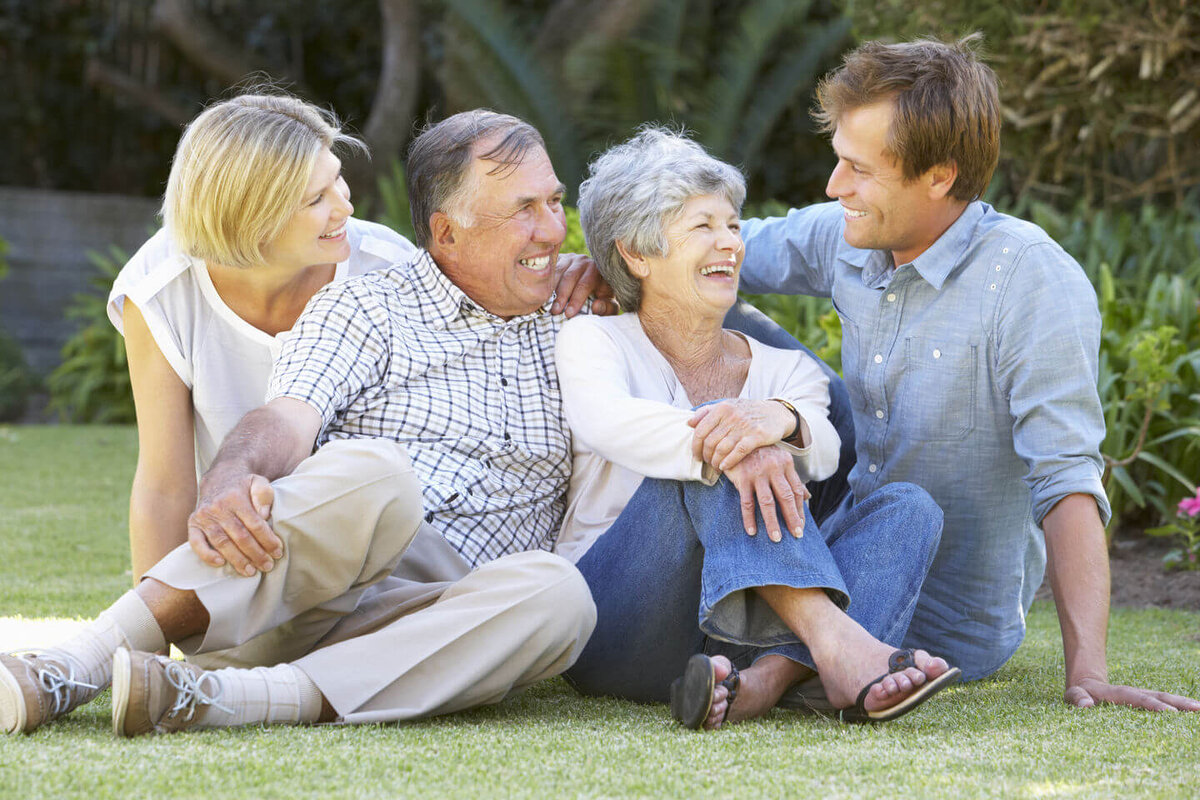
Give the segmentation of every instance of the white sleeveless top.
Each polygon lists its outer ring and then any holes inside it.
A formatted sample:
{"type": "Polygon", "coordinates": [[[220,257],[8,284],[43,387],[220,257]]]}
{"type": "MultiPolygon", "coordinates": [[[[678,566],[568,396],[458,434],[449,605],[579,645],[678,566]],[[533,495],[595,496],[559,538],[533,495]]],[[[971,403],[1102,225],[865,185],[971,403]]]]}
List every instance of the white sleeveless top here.
{"type": "MultiPolygon", "coordinates": [[[[160,351],[193,395],[196,465],[198,477],[210,465],[223,438],[246,413],[262,405],[275,354],[290,331],[272,336],[254,327],[235,314],[218,295],[204,263],[181,252],[163,229],[159,231],[138,250],[117,276],[109,296],[108,313],[113,324],[123,335],[123,303],[128,296],[141,312],[160,351]]],[[[409,260],[417,250],[411,242],[385,226],[350,218],[346,229],[352,252],[347,260],[337,264],[334,282],[409,260]]]]}

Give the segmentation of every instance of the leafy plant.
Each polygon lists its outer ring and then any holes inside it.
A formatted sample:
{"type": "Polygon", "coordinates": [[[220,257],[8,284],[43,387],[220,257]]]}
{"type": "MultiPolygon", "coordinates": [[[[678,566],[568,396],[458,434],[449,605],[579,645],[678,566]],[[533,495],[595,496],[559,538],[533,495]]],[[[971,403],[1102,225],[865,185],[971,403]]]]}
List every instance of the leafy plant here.
{"type": "Polygon", "coordinates": [[[1169,568],[1187,569],[1192,570],[1200,569],[1200,489],[1194,496],[1182,499],[1178,504],[1176,518],[1166,525],[1146,530],[1147,534],[1155,536],[1177,536],[1183,538],[1183,546],[1169,551],[1163,558],[1164,564],[1169,568]]]}
{"type": "Polygon", "coordinates": [[[11,336],[0,329],[0,422],[11,422],[21,418],[27,407],[29,397],[38,386],[38,382],[25,359],[20,344],[11,336]]]}
{"type": "Polygon", "coordinates": [[[1154,201],[1184,208],[1200,183],[1200,149],[1194,146],[1200,123],[1200,69],[1195,33],[1200,22],[1200,6],[1194,3],[1153,0],[1065,0],[1051,4],[1040,0],[982,0],[966,3],[949,0],[880,0],[849,5],[857,36],[863,39],[907,40],[933,34],[949,41],[975,31],[983,32],[986,60],[998,74],[1004,124],[999,183],[1011,203],[1034,197],[1067,209],[1081,198],[1090,206],[1112,209],[1154,201]]]}
{"type": "Polygon", "coordinates": [[[1093,210],[1081,203],[1068,215],[1040,202],[1029,205],[1029,216],[1079,260],[1097,290],[1102,326],[1099,387],[1108,432],[1102,449],[1108,465],[1106,484],[1116,521],[1141,527],[1153,517],[1168,519],[1175,513],[1168,499],[1180,486],[1192,488],[1186,476],[1200,473],[1200,317],[1195,286],[1200,285],[1200,209],[1189,207],[1164,212],[1149,205],[1136,211],[1093,210]]]}
{"type": "Polygon", "coordinates": [[[742,165],[750,173],[787,171],[797,146],[825,146],[811,136],[807,115],[807,92],[848,41],[849,21],[826,3],[803,0],[754,0],[736,5],[696,0],[648,0],[635,4],[639,12],[628,30],[601,29],[572,32],[564,47],[550,51],[554,58],[539,58],[539,49],[528,44],[532,36],[514,15],[504,13],[498,0],[447,0],[445,89],[459,106],[488,105],[522,116],[541,130],[560,177],[571,187],[579,183],[587,156],[648,121],[685,125],[720,158],[742,165]],[[772,138],[788,164],[772,163],[772,170],[760,170],[772,138]],[[780,124],[789,113],[800,120],[800,137],[794,136],[795,120],[780,124]]]}
{"type": "Polygon", "coordinates": [[[88,283],[101,293],[81,293],[76,295],[66,314],[67,318],[78,322],[83,326],[67,341],[62,350],[63,362],[52,372],[47,381],[50,392],[50,408],[65,419],[78,422],[129,423],[135,421],[135,412],[127,365],[124,340],[107,317],[107,294],[121,267],[129,258],[120,248],[112,246],[107,253],[88,252],[88,256],[99,272],[88,283]]]}
{"type": "Polygon", "coordinates": [[[361,213],[377,222],[385,225],[411,240],[415,239],[406,185],[406,177],[403,165],[394,157],[387,173],[378,177],[376,196],[380,205],[376,212],[372,203],[355,203],[361,207],[361,213]]]}

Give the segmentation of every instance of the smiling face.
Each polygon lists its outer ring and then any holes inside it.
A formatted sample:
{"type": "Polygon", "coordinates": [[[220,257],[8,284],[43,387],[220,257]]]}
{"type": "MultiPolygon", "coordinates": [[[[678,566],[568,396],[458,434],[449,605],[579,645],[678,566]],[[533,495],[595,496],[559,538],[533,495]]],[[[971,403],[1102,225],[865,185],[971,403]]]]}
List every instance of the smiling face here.
{"type": "Polygon", "coordinates": [[[299,206],[280,233],[262,249],[268,264],[274,268],[301,269],[315,265],[339,263],[350,257],[350,247],[346,233],[346,221],[353,213],[348,186],[341,175],[341,161],[324,147],[317,157],[299,206]]]}
{"type": "MultiPolygon", "coordinates": [[[[560,247],[567,233],[563,200],[566,189],[557,177],[544,149],[532,146],[517,166],[502,166],[493,175],[497,162],[475,158],[465,179],[471,190],[464,205],[465,225],[440,210],[431,216],[432,252],[440,268],[467,296],[494,315],[505,318],[531,313],[549,301],[556,285],[555,266],[560,247]]],[[[476,142],[474,153],[486,153],[496,144],[495,138],[476,142]]]]}
{"type": "Polygon", "coordinates": [[[843,205],[845,221],[844,238],[853,248],[891,250],[896,266],[909,263],[932,245],[961,212],[966,204],[946,196],[957,174],[952,164],[935,167],[909,182],[904,179],[902,166],[888,151],[886,142],[894,111],[893,101],[885,101],[844,111],[838,120],[832,143],[838,162],[827,183],[826,194],[843,205]]]}
{"type": "Polygon", "coordinates": [[[664,229],[669,249],[664,257],[625,254],[630,271],[642,281],[641,313],[677,313],[691,315],[722,316],[737,300],[738,275],[744,254],[738,212],[723,196],[708,194],[690,198],[683,205],[679,213],[664,229]]]}

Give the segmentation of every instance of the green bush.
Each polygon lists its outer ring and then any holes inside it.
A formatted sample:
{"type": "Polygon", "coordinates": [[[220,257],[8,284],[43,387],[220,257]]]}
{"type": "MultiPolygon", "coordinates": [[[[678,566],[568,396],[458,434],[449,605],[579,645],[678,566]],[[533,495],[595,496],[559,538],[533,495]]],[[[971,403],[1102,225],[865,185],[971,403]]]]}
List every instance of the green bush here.
{"type": "Polygon", "coordinates": [[[20,344],[12,337],[0,329],[0,422],[12,422],[20,419],[26,410],[29,397],[38,386],[38,382],[25,360],[20,344]]]}
{"type": "Polygon", "coordinates": [[[1030,216],[1081,263],[1097,290],[1103,325],[1099,385],[1108,429],[1103,451],[1109,464],[1106,483],[1116,520],[1132,525],[1171,518],[1181,487],[1193,492],[1200,475],[1200,314],[1197,307],[1197,288],[1200,284],[1200,208],[1164,211],[1148,205],[1135,212],[1090,210],[1081,203],[1070,216],[1043,204],[1032,204],[1030,216]]]}
{"type": "Polygon", "coordinates": [[[131,423],[136,419],[123,338],[107,318],[106,300],[109,289],[128,256],[114,245],[107,254],[91,252],[87,255],[98,271],[89,282],[99,293],[78,293],[66,313],[67,318],[78,322],[82,327],[67,341],[62,350],[63,362],[52,372],[47,381],[50,392],[50,409],[72,422],[131,423]]]}

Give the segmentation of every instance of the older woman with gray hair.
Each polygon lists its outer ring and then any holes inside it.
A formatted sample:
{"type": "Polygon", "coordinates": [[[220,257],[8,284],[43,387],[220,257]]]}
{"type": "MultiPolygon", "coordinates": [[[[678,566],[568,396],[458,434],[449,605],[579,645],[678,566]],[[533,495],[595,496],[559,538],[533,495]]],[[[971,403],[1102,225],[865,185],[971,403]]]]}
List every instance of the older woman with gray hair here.
{"type": "Polygon", "coordinates": [[[743,252],[738,220],[745,192],[742,175],[681,134],[650,127],[598,157],[581,189],[579,206],[587,244],[626,314],[610,318],[576,317],[565,324],[558,339],[557,362],[565,413],[573,433],[574,463],[568,507],[556,549],[575,561],[591,587],[599,615],[596,631],[568,678],[580,692],[670,703],[674,718],[690,728],[707,728],[762,715],[781,702],[813,695],[792,688],[817,675],[829,708],[845,721],[884,721],[906,713],[958,677],[958,670],[923,651],[897,650],[940,537],[941,512],[925,492],[911,484],[892,484],[825,519],[818,528],[807,509],[805,481],[827,478],[838,465],[839,438],[828,418],[828,380],[814,359],[799,351],[776,349],[721,326],[735,301],[743,252]]]}

